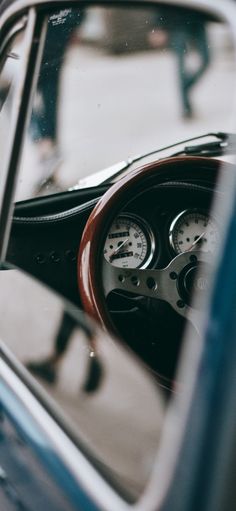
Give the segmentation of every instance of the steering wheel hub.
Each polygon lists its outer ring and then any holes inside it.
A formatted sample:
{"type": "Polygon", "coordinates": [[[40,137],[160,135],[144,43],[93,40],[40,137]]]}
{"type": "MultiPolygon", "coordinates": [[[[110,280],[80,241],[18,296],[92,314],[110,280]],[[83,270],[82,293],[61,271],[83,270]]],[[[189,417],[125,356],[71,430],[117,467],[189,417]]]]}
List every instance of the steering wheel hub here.
{"type": "Polygon", "coordinates": [[[206,271],[206,267],[197,261],[189,264],[183,268],[178,277],[177,283],[180,296],[183,301],[188,305],[190,305],[192,295],[194,291],[198,292],[200,295],[204,295],[208,291],[209,287],[209,283],[208,272],[206,271]]]}

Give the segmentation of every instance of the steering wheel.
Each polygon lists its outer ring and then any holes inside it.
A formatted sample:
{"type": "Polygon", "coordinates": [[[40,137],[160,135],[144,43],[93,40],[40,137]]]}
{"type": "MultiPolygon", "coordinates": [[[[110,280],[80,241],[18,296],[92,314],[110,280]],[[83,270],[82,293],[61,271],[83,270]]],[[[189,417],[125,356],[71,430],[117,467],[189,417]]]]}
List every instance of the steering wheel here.
{"type": "Polygon", "coordinates": [[[82,238],[78,258],[78,283],[81,300],[85,311],[99,321],[104,328],[114,332],[115,328],[110,316],[106,302],[106,298],[111,291],[118,290],[145,296],[167,302],[178,314],[190,320],[196,329],[198,329],[201,313],[200,309],[191,305],[191,293],[193,288],[197,288],[200,294],[204,294],[208,284],[209,272],[203,271],[206,264],[210,266],[210,257],[208,253],[198,250],[193,247],[188,251],[181,253],[173,258],[165,268],[158,269],[154,268],[141,268],[125,269],[117,267],[107,262],[103,254],[105,241],[110,226],[114,220],[128,204],[132,200],[144,191],[167,182],[189,181],[214,183],[221,162],[201,157],[173,157],[147,164],[131,172],[116,183],[104,194],[91,214],[85,227],[82,238]]]}

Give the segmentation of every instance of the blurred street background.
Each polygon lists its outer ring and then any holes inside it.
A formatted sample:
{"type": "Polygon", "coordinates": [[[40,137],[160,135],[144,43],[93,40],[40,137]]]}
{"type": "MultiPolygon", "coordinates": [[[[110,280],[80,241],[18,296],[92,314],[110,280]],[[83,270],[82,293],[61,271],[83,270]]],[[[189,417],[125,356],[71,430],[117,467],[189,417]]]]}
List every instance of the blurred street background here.
{"type": "MultiPolygon", "coordinates": [[[[39,193],[39,185],[55,172],[56,180],[47,184],[42,193],[53,193],[68,188],[87,176],[136,154],[144,153],[195,135],[200,135],[209,131],[235,131],[235,65],[232,38],[227,26],[220,23],[210,22],[205,26],[206,38],[204,51],[208,54],[204,71],[189,92],[190,111],[185,113],[179,77],[179,54],[168,42],[169,32],[156,27],[145,9],[141,13],[98,8],[92,8],[82,16],[82,20],[68,41],[59,77],[59,88],[58,97],[52,93],[50,100],[55,102],[57,125],[56,156],[54,147],[51,155],[40,154],[41,138],[32,133],[32,121],[27,132],[16,199],[23,199],[39,193]]],[[[186,41],[185,57],[187,72],[191,75],[201,65],[202,49],[186,41]]],[[[7,62],[9,75],[16,75],[22,57],[18,60],[7,62]]],[[[42,95],[39,88],[34,99],[34,111],[41,110],[42,95]]],[[[6,105],[2,112],[0,129],[6,130],[8,113],[6,105]]],[[[56,65],[57,53],[56,47],[52,57],[50,53],[46,66],[56,65]]]]}

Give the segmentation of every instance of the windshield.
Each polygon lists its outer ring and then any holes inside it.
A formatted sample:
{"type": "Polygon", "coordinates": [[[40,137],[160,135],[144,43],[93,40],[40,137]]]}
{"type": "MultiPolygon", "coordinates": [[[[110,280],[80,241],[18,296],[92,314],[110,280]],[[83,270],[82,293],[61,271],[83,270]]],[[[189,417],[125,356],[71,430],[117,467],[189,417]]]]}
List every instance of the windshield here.
{"type": "MultiPolygon", "coordinates": [[[[82,180],[86,187],[86,177],[131,156],[148,152],[189,137],[202,134],[208,131],[232,131],[232,101],[235,84],[235,66],[233,56],[233,45],[227,26],[219,22],[205,19],[196,12],[182,12],[180,17],[175,9],[124,7],[90,7],[86,8],[63,9],[49,15],[46,20],[47,30],[30,120],[25,139],[20,178],[16,196],[18,200],[65,190],[82,180]]],[[[18,52],[17,44],[13,51],[18,52]]]]}

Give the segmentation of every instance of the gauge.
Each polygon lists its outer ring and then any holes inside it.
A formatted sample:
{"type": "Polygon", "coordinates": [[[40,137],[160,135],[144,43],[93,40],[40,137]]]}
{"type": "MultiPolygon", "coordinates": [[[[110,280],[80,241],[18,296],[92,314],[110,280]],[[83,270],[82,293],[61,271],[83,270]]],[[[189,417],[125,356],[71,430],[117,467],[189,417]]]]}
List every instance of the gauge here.
{"type": "Polygon", "coordinates": [[[219,229],[216,221],[205,212],[196,209],[192,210],[186,210],[180,213],[173,221],[170,227],[169,239],[172,247],[177,254],[188,251],[201,249],[205,252],[213,253],[217,247],[219,242],[219,229]]]}
{"type": "Polygon", "coordinates": [[[154,251],[154,238],[151,231],[144,221],[138,217],[133,215],[123,215],[117,217],[110,227],[107,236],[104,247],[104,255],[106,260],[116,267],[127,268],[147,267],[153,257],[154,251]]]}

